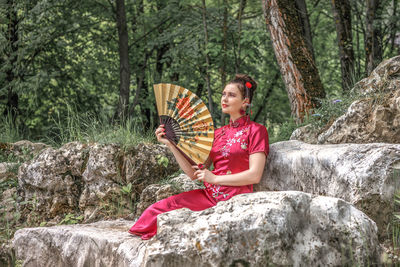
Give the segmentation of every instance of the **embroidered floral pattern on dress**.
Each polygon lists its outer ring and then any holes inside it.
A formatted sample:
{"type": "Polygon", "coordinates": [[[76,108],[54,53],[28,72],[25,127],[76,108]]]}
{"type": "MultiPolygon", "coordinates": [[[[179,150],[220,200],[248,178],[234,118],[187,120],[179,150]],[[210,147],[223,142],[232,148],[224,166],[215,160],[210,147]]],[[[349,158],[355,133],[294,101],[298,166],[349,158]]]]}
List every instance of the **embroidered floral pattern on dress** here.
{"type": "Polygon", "coordinates": [[[230,138],[225,142],[227,143],[220,148],[220,150],[221,154],[226,158],[229,156],[231,147],[235,144],[240,144],[240,147],[245,150],[245,148],[246,150],[248,145],[246,141],[247,135],[246,135],[249,131],[249,127],[247,127],[241,130],[240,130],[234,134],[234,137],[230,138]]]}
{"type": "Polygon", "coordinates": [[[222,195],[225,198],[229,196],[229,193],[224,193],[220,191],[221,186],[217,185],[209,184],[208,183],[206,187],[210,189],[211,191],[212,189],[212,197],[216,198],[222,195]]]}

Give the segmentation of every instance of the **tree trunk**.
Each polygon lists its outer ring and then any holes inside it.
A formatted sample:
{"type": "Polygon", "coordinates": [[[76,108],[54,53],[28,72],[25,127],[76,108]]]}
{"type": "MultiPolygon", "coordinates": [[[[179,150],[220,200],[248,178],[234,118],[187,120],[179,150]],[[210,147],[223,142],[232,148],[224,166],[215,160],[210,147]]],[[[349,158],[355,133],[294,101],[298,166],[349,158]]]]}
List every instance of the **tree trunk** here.
{"type": "Polygon", "coordinates": [[[167,44],[165,44],[157,48],[156,53],[156,71],[155,75],[154,82],[157,83],[161,82],[163,70],[164,63],[161,62],[165,53],[169,50],[169,45],[167,44]]]}
{"type": "MultiPolygon", "coordinates": [[[[171,75],[170,73],[169,79],[170,77],[171,82],[178,81],[179,81],[179,73],[175,72],[174,71],[171,75]]],[[[167,68],[171,68],[172,64],[172,59],[171,59],[166,62],[167,68]]]]}
{"type": "Polygon", "coordinates": [[[19,108],[18,106],[19,100],[19,96],[14,90],[12,85],[15,78],[16,78],[14,72],[17,63],[18,37],[18,22],[17,13],[14,5],[14,1],[8,0],[7,3],[7,33],[6,35],[8,48],[7,46],[6,50],[6,63],[9,67],[6,72],[6,81],[8,89],[7,96],[7,101],[6,106],[4,110],[3,115],[7,116],[11,116],[12,121],[15,125],[16,121],[16,118],[19,112],[19,108]]]}
{"type": "MultiPolygon", "coordinates": [[[[228,5],[227,0],[224,0],[223,23],[223,29],[222,27],[223,33],[222,56],[221,77],[221,86],[224,88],[226,84],[227,74],[226,76],[227,56],[227,32],[228,28],[227,24],[228,14],[228,5]]],[[[221,111],[221,126],[225,125],[225,115],[226,114],[221,111]]]]}
{"type": "Polygon", "coordinates": [[[235,71],[236,73],[240,73],[241,57],[241,36],[242,22],[242,18],[247,1],[245,0],[240,0],[240,2],[237,19],[238,21],[238,33],[237,50],[237,54],[235,57],[235,71]]]}
{"type": "Polygon", "coordinates": [[[120,64],[120,74],[119,97],[119,101],[116,113],[116,120],[125,121],[128,115],[129,109],[130,80],[129,52],[128,37],[126,18],[125,4],[124,0],[116,0],[116,16],[118,31],[119,50],[120,64]]]}
{"type": "MultiPolygon", "coordinates": [[[[202,80],[201,79],[198,83],[197,88],[195,93],[200,99],[203,93],[204,87],[204,81],[202,80]]],[[[199,70],[200,74],[201,77],[205,77],[206,75],[206,71],[205,67],[201,66],[199,66],[199,70]]]]}
{"type": "Polygon", "coordinates": [[[204,31],[205,36],[204,41],[205,54],[206,64],[206,73],[205,77],[207,86],[208,93],[209,109],[212,117],[214,114],[213,105],[211,88],[210,81],[210,76],[209,71],[211,66],[210,62],[210,58],[208,52],[207,53],[208,43],[208,33],[206,15],[206,5],[205,0],[202,0],[202,15],[204,31]]]}
{"type": "Polygon", "coordinates": [[[355,78],[354,63],[354,54],[352,42],[351,14],[351,6],[349,0],[332,0],[332,4],[333,14],[336,26],[337,38],[339,49],[339,53],[341,66],[342,82],[342,87],[344,91],[351,89],[354,83],[355,78]]]}
{"type": "Polygon", "coordinates": [[[315,63],[315,58],[313,46],[312,41],[311,27],[310,26],[309,17],[305,0],[296,0],[296,8],[298,9],[300,17],[300,21],[302,28],[302,32],[305,39],[308,50],[309,50],[314,61],[315,63]]]}
{"type": "Polygon", "coordinates": [[[325,93],[319,76],[318,71],[312,58],[311,53],[308,49],[302,33],[301,28],[299,16],[295,7],[295,2],[290,0],[263,0],[263,7],[267,25],[269,29],[275,53],[286,88],[291,106],[291,112],[298,122],[302,122],[306,114],[310,114],[313,108],[318,107],[319,103],[318,99],[325,97],[325,93]]]}
{"type": "Polygon", "coordinates": [[[365,59],[366,61],[365,66],[365,70],[367,77],[382,60],[382,41],[381,37],[380,6],[380,0],[367,0],[366,15],[366,20],[365,25],[366,29],[365,44],[365,59]]]}
{"type": "MultiPolygon", "coordinates": [[[[154,79],[154,83],[158,83],[161,82],[162,78],[164,64],[162,60],[166,52],[169,50],[170,46],[168,43],[164,43],[160,45],[157,45],[156,54],[156,71],[154,79]]],[[[157,12],[161,12],[164,7],[165,7],[166,3],[165,1],[159,1],[161,2],[156,1],[157,12]]],[[[160,36],[164,31],[164,28],[162,26],[158,28],[158,32],[160,36]]]]}

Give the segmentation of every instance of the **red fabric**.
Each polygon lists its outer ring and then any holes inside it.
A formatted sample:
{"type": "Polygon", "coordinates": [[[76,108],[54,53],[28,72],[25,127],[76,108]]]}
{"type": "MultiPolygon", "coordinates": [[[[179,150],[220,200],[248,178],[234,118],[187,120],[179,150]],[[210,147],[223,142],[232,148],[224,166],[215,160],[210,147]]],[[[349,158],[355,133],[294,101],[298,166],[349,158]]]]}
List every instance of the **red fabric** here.
{"type": "MultiPolygon", "coordinates": [[[[268,139],[268,135],[266,127],[250,120],[248,115],[240,118],[234,122],[230,121],[229,125],[224,126],[216,130],[214,134],[215,136],[213,146],[210,153],[210,157],[213,163],[214,167],[213,173],[217,175],[235,174],[249,169],[249,155],[258,152],[264,152],[267,157],[269,150],[268,139]]],[[[217,201],[226,200],[238,194],[253,192],[253,185],[239,186],[222,186],[204,183],[208,191],[217,201]]]]}
{"type": "Polygon", "coordinates": [[[141,216],[129,231],[132,234],[140,236],[144,240],[149,239],[157,233],[157,218],[158,214],[164,213],[173,210],[183,208],[188,208],[194,211],[200,211],[211,207],[216,205],[216,201],[209,196],[205,190],[200,189],[190,191],[181,193],[167,198],[157,202],[146,209],[141,216]]]}
{"type": "MultiPolygon", "coordinates": [[[[263,125],[250,121],[249,116],[243,116],[234,122],[215,130],[215,136],[213,146],[209,156],[214,166],[213,173],[217,175],[235,174],[249,169],[249,155],[258,152],[264,152],[267,156],[269,151],[267,129],[263,125]]],[[[253,185],[239,186],[222,186],[210,184],[205,182],[205,189],[200,189],[182,193],[162,200],[152,205],[146,209],[138,220],[129,231],[132,234],[140,236],[145,240],[150,238],[157,233],[157,215],[162,213],[181,208],[188,208],[194,211],[200,211],[212,207],[219,201],[225,201],[238,194],[253,192],[253,185]]]]}

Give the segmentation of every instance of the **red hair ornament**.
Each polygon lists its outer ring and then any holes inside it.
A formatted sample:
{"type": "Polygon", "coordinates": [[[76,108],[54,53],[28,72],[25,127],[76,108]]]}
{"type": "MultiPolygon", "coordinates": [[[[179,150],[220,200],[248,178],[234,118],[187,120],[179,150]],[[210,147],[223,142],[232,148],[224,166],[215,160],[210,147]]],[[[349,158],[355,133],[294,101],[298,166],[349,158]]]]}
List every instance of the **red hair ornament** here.
{"type": "MultiPolygon", "coordinates": [[[[246,88],[249,89],[253,86],[252,85],[250,82],[246,82],[245,84],[246,88]]],[[[253,113],[251,108],[251,104],[248,104],[249,107],[250,105],[250,113],[252,116],[253,113]]],[[[249,94],[248,89],[247,92],[247,93],[249,97],[249,94]]]]}

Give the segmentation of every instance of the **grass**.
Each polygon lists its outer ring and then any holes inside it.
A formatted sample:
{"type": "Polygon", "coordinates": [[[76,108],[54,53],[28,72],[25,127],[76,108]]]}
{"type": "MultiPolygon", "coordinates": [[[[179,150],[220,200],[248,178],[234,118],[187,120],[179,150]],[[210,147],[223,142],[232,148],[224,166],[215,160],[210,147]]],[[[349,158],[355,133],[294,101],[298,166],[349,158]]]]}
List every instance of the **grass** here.
{"type": "Polygon", "coordinates": [[[12,143],[23,139],[20,128],[18,122],[14,123],[11,115],[10,114],[6,116],[0,116],[0,142],[7,143],[12,143]]]}
{"type": "Polygon", "coordinates": [[[269,134],[270,143],[272,143],[289,140],[290,137],[294,130],[300,127],[310,124],[315,132],[320,132],[329,128],[332,123],[339,117],[344,114],[352,103],[357,100],[361,98],[361,94],[354,92],[342,92],[340,93],[336,93],[319,100],[321,104],[319,108],[314,109],[311,115],[305,117],[303,122],[299,123],[296,123],[294,118],[290,118],[286,121],[282,123],[277,124],[271,123],[268,128],[269,134]]]}
{"type": "Polygon", "coordinates": [[[97,143],[118,144],[125,148],[136,145],[142,142],[150,143],[155,142],[154,132],[144,131],[144,124],[141,118],[129,118],[124,122],[113,123],[111,115],[104,112],[99,112],[98,114],[77,112],[77,109],[67,105],[67,115],[61,115],[58,113],[51,119],[52,123],[45,131],[45,135],[31,138],[29,131],[22,127],[18,121],[14,123],[11,116],[0,116],[0,143],[13,143],[25,139],[35,142],[42,142],[57,148],[69,142],[78,141],[84,143],[97,143]]]}
{"type": "Polygon", "coordinates": [[[68,109],[68,115],[65,117],[58,115],[53,119],[54,123],[51,129],[49,137],[45,139],[45,142],[55,147],[58,147],[68,142],[77,141],[84,143],[108,143],[118,144],[125,148],[131,146],[137,145],[138,143],[145,142],[149,143],[155,141],[154,134],[144,130],[143,122],[137,118],[128,118],[125,122],[113,124],[109,116],[102,114],[80,113],[70,107],[68,109]]]}

